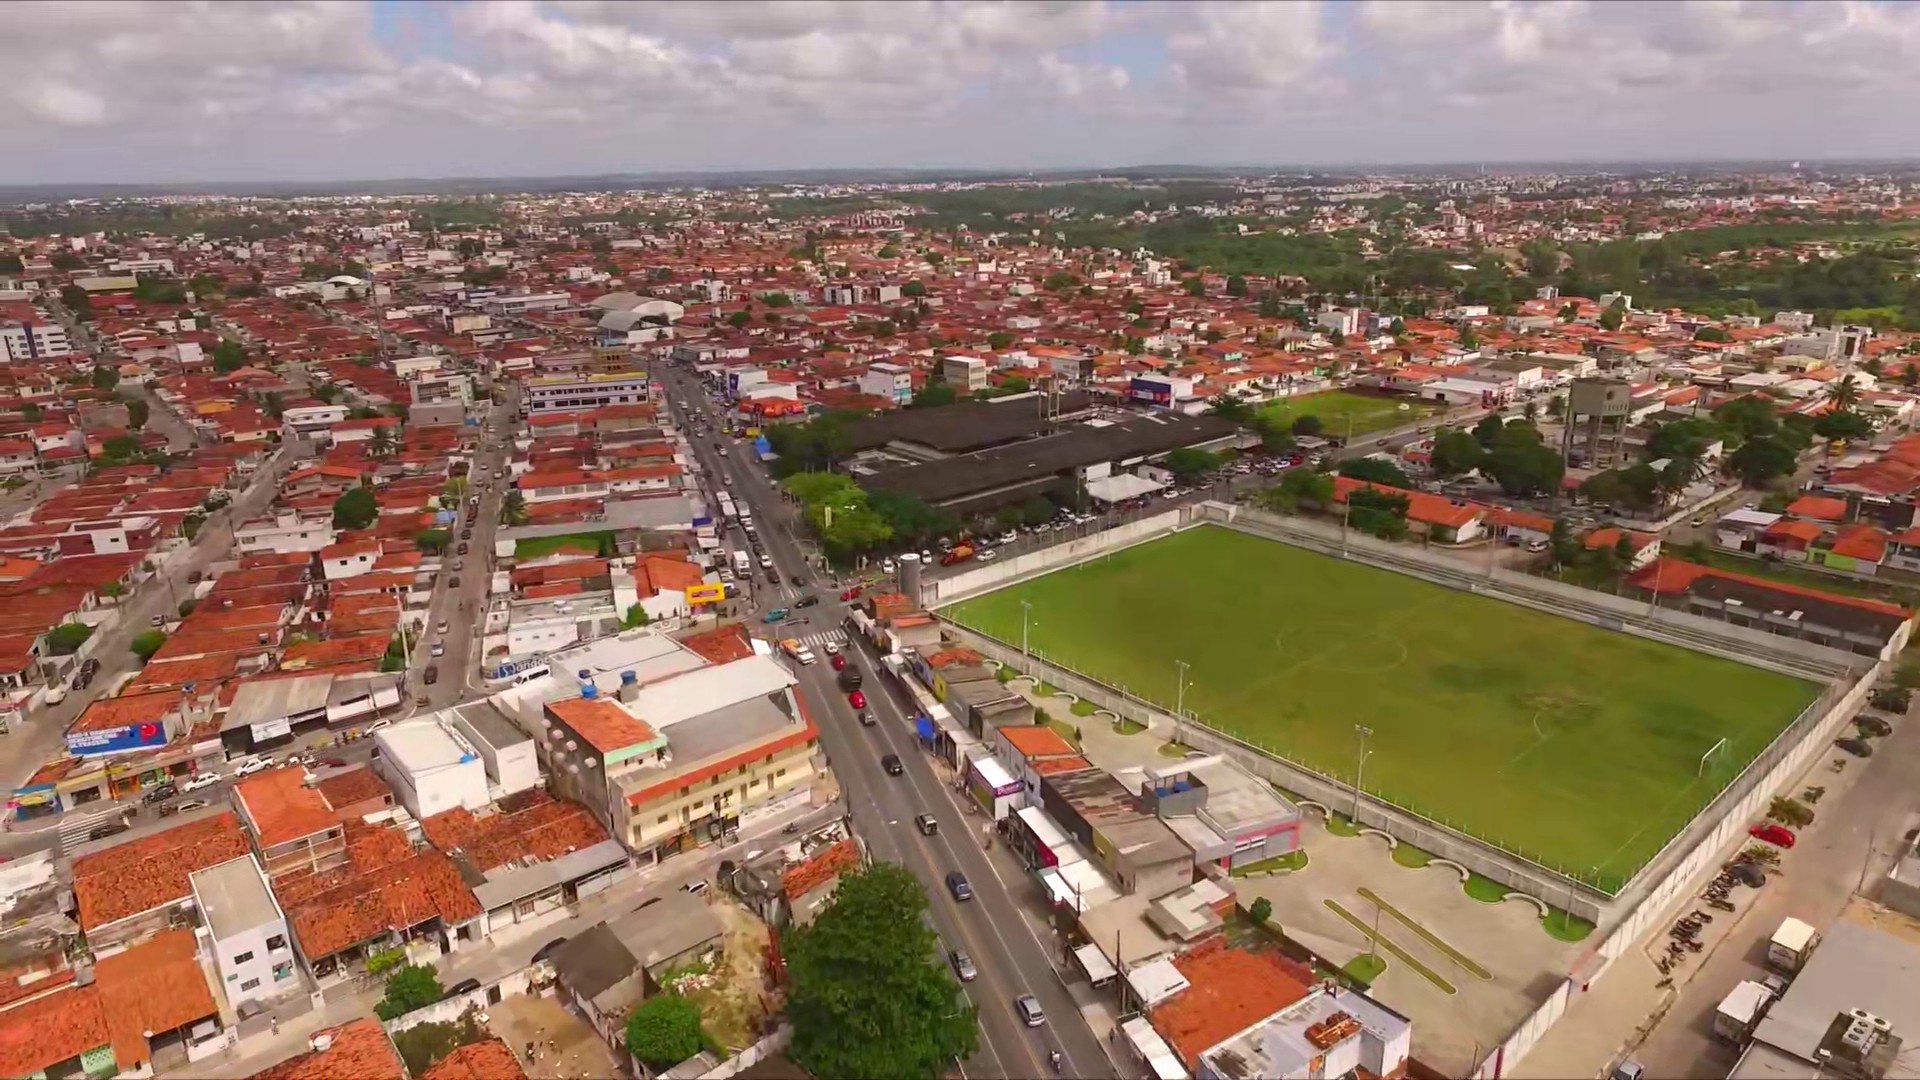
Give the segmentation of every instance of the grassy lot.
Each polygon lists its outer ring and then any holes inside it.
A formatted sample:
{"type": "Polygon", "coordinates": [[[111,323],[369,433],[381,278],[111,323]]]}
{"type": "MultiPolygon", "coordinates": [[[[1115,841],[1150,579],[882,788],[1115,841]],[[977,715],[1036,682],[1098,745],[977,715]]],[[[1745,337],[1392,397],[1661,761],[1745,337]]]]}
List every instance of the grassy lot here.
{"type": "Polygon", "coordinates": [[[1814,684],[1210,526],[1191,530],[962,603],[943,614],[1006,640],[1019,638],[1022,599],[1032,603],[1031,641],[1046,657],[1167,705],[1176,697],[1177,659],[1191,664],[1185,702],[1201,719],[1344,782],[1352,781],[1360,748],[1354,725],[1371,727],[1363,785],[1391,801],[1610,890],[1626,881],[1816,695],[1814,684]],[[1700,758],[1723,737],[1726,741],[1700,776],[1700,758]]]}
{"type": "Polygon", "coordinates": [[[1352,421],[1352,433],[1357,436],[1400,426],[1440,412],[1442,407],[1436,403],[1371,396],[1339,390],[1334,390],[1272,402],[1262,407],[1261,412],[1268,417],[1288,423],[1301,416],[1314,415],[1322,421],[1325,436],[1340,438],[1347,434],[1349,417],[1352,421]]]}
{"type": "Polygon", "coordinates": [[[603,536],[610,539],[613,533],[601,531],[520,539],[515,546],[515,560],[522,561],[537,559],[565,549],[578,549],[594,555],[600,550],[603,536]]]}

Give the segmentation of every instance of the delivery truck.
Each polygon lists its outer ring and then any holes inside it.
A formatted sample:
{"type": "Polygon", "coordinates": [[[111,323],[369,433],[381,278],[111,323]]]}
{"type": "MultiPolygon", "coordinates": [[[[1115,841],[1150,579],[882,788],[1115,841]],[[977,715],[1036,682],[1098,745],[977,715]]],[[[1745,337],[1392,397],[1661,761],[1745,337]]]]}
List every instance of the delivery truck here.
{"type": "Polygon", "coordinates": [[[1740,983],[1723,999],[1716,1010],[1713,1021],[1713,1031],[1716,1036],[1736,1046],[1745,1046],[1774,998],[1772,991],[1761,983],[1748,980],[1740,983]]]}
{"type": "Polygon", "coordinates": [[[1786,918],[1770,940],[1767,956],[1768,965],[1779,971],[1791,974],[1799,970],[1819,943],[1820,937],[1812,926],[1796,918],[1786,918]]]}

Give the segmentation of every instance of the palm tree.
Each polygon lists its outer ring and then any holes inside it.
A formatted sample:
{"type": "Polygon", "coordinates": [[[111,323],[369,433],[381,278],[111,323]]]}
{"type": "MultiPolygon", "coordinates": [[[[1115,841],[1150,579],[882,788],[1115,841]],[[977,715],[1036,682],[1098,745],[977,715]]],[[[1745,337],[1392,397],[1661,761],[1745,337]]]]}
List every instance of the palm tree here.
{"type": "Polygon", "coordinates": [[[1849,375],[1842,378],[1832,390],[1829,395],[1829,399],[1836,410],[1844,411],[1849,410],[1858,402],[1860,393],[1858,385],[1849,375]]]}
{"type": "Polygon", "coordinates": [[[510,526],[524,525],[529,520],[524,495],[518,490],[511,490],[506,494],[501,507],[501,523],[510,526]]]}

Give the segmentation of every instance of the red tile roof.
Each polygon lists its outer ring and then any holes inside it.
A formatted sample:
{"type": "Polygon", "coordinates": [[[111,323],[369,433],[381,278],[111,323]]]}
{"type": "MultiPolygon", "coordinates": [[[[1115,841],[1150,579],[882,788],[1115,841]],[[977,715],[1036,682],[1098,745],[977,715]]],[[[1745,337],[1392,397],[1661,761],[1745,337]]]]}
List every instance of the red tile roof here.
{"type": "Polygon", "coordinates": [[[190,895],[189,873],[248,854],[249,848],[236,814],[228,811],[137,838],[73,860],[73,887],[82,930],[89,931],[190,895]]]}
{"type": "Polygon", "coordinates": [[[303,1053],[252,1075],[248,1080],[408,1080],[404,1065],[380,1023],[371,1017],[361,1017],[334,1028],[313,1032],[308,1045],[325,1036],[329,1041],[327,1048],[303,1053]]]}
{"type": "Polygon", "coordinates": [[[419,1075],[418,1080],[526,1080],[526,1074],[510,1047],[500,1038],[495,1037],[460,1047],[430,1066],[419,1075]]]}
{"type": "Polygon", "coordinates": [[[473,919],[484,911],[450,858],[442,852],[430,849],[369,873],[354,873],[328,878],[328,886],[300,903],[286,905],[287,916],[304,955],[316,959],[367,941],[386,932],[405,930],[437,917],[447,926],[473,919]]]}
{"type": "Polygon", "coordinates": [[[97,986],[69,987],[26,1002],[0,1014],[0,1075],[12,1077],[35,1075],[54,1065],[111,1042],[102,997],[97,986]]]}
{"type": "Polygon", "coordinates": [[[165,1033],[219,1013],[198,958],[194,931],[184,928],[163,931],[145,942],[96,960],[95,979],[102,998],[107,1024],[117,1063],[129,1070],[150,1059],[151,1051],[146,1032],[165,1033]]]}
{"type": "Polygon", "coordinates": [[[546,703],[547,709],[576,733],[603,754],[634,745],[653,741],[658,736],[652,728],[632,715],[618,703],[603,697],[574,697],[546,703]]]}
{"type": "Polygon", "coordinates": [[[859,862],[859,850],[852,838],[845,838],[805,860],[786,869],[782,878],[782,892],[789,900],[801,896],[834,879],[844,872],[857,866],[859,862]]]}
{"type": "Polygon", "coordinates": [[[640,806],[663,793],[698,783],[726,773],[742,765],[810,742],[817,737],[819,731],[809,717],[803,727],[728,756],[698,764],[695,768],[673,773],[665,778],[629,794],[627,800],[630,806],[640,806]]]}
{"type": "Polygon", "coordinates": [[[421,824],[427,838],[436,848],[451,853],[458,851],[467,863],[482,873],[521,859],[544,861],[606,841],[607,833],[586,808],[574,802],[557,800],[535,788],[510,810],[479,817],[461,807],[427,817],[421,824]]]}
{"type": "Polygon", "coordinates": [[[1254,951],[1231,948],[1222,937],[1217,937],[1173,958],[1173,965],[1188,981],[1189,987],[1151,1009],[1150,1023],[1171,1043],[1189,1070],[1195,1070],[1199,1054],[1306,996],[1313,981],[1311,972],[1270,950],[1254,951]]]}
{"type": "Polygon", "coordinates": [[[1673,558],[1660,557],[1634,574],[1628,581],[1634,586],[1662,594],[1684,593],[1696,581],[1704,577],[1718,577],[1741,582],[1787,595],[1803,596],[1904,619],[1913,617],[1912,610],[1888,602],[1840,594],[1717,569],[1673,558]]]}
{"type": "Polygon", "coordinates": [[[753,651],[744,625],[736,623],[681,638],[680,643],[709,662],[717,665],[752,656],[753,651]]]}

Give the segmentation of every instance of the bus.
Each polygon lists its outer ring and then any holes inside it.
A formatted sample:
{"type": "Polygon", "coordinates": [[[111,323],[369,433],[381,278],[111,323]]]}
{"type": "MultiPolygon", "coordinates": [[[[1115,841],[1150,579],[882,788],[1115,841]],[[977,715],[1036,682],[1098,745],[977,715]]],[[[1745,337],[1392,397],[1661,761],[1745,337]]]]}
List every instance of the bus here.
{"type": "Polygon", "coordinates": [[[738,516],[735,504],[730,494],[723,491],[718,494],[716,499],[719,509],[719,521],[734,521],[738,516]]]}

